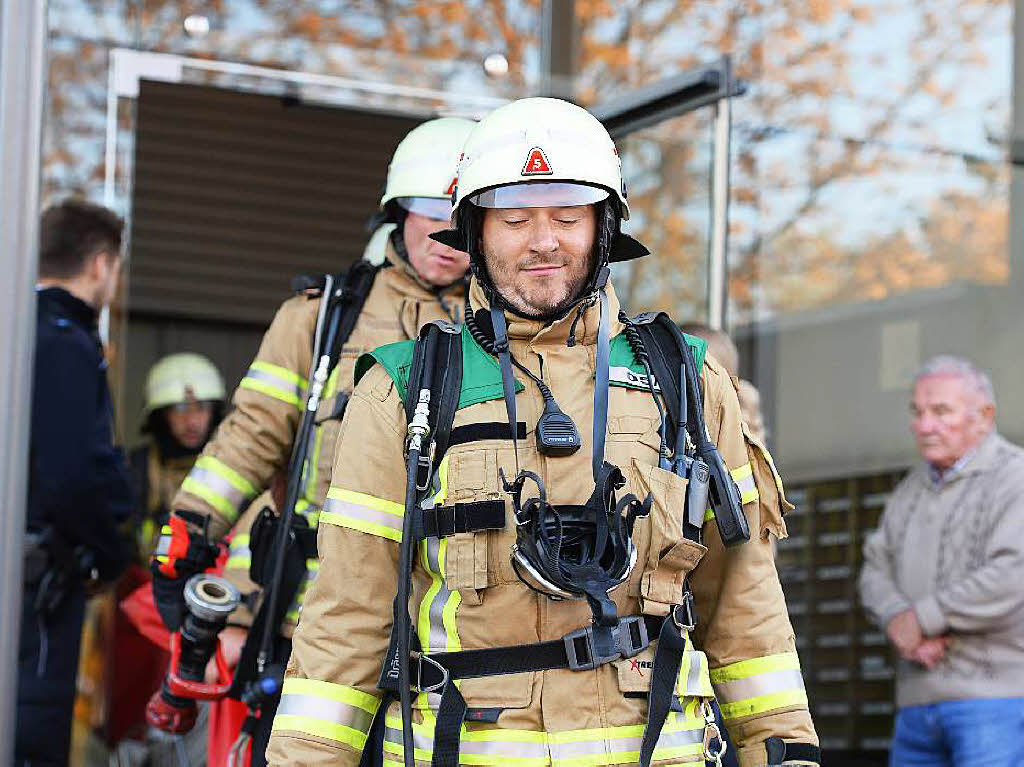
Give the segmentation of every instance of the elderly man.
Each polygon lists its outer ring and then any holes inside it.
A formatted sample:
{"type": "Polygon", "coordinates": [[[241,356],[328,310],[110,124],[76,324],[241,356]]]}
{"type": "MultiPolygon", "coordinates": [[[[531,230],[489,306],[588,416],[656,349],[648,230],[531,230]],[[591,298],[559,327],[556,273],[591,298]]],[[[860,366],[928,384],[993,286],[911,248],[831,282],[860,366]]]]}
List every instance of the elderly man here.
{"type": "Polygon", "coordinates": [[[886,507],[878,529],[867,538],[860,584],[861,597],[868,614],[883,627],[900,656],[897,684],[898,709],[890,765],[954,765],[1016,766],[1024,764],[1024,590],[1019,582],[1024,562],[1024,450],[1006,441],[994,430],[995,404],[991,380],[967,360],[942,355],[929,361],[916,378],[911,406],[911,429],[924,462],[898,485],[886,507]]]}

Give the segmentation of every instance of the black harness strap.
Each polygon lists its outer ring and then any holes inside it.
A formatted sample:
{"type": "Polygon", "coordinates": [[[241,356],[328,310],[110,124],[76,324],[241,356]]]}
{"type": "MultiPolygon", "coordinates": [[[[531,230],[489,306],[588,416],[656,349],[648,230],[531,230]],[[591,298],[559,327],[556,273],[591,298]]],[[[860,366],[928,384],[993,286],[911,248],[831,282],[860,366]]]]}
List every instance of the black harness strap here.
{"type": "MultiPolygon", "coordinates": [[[[452,429],[449,441],[449,448],[457,445],[479,441],[508,439],[509,431],[507,422],[486,422],[480,423],[465,424],[452,429]]],[[[526,423],[521,421],[517,423],[517,440],[525,440],[527,436],[526,423]]]]}
{"type": "Polygon", "coordinates": [[[486,500],[468,503],[456,503],[450,506],[442,506],[424,510],[421,515],[421,525],[416,535],[419,539],[430,537],[442,538],[461,533],[501,529],[505,527],[505,505],[503,500],[486,500]]]}

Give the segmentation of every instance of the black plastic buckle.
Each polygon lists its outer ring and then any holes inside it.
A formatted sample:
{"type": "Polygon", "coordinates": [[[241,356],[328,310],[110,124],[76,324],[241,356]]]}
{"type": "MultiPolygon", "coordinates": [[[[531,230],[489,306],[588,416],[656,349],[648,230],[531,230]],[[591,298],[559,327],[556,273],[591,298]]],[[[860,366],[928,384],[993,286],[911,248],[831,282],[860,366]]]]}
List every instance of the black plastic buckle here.
{"type": "Polygon", "coordinates": [[[650,643],[646,623],[641,615],[632,615],[621,619],[619,623],[619,653],[624,658],[630,658],[636,656],[648,647],[650,643]]]}
{"type": "Polygon", "coordinates": [[[563,636],[570,670],[576,671],[592,669],[618,659],[621,654],[619,643],[619,626],[598,626],[598,632],[595,636],[595,627],[592,623],[563,636]]]}

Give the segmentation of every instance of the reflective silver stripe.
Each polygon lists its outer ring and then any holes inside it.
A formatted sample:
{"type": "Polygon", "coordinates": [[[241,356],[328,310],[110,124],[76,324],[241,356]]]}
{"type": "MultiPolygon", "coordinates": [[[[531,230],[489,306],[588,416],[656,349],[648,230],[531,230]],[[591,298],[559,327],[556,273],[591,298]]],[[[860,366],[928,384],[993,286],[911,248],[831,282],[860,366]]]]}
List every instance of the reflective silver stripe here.
{"type": "Polygon", "coordinates": [[[735,480],[738,490],[740,491],[741,497],[757,493],[756,483],[753,474],[749,474],[739,480],[735,480]]]}
{"type": "Polygon", "coordinates": [[[172,540],[172,536],[165,535],[161,535],[157,543],[154,553],[155,556],[167,555],[171,546],[172,540]]]}
{"type": "MultiPolygon", "coordinates": [[[[553,759],[566,759],[605,754],[621,754],[639,752],[642,744],[642,735],[631,735],[621,737],[553,743],[551,745],[551,755],[553,759]]],[[[663,731],[656,745],[655,755],[659,749],[678,748],[703,742],[703,728],[667,732],[663,731]]]]}
{"type": "Polygon", "coordinates": [[[722,703],[730,703],[747,700],[759,696],[795,690],[804,690],[804,681],[799,669],[777,669],[758,673],[747,679],[721,682],[714,684],[716,696],[722,703]]]}
{"type": "Polygon", "coordinates": [[[285,693],[282,697],[277,710],[279,715],[290,715],[317,718],[365,732],[370,729],[375,714],[342,702],[305,694],[285,693]]]}
{"type": "Polygon", "coordinates": [[[242,507],[251,497],[233,485],[226,479],[213,471],[197,464],[190,470],[189,479],[199,483],[210,489],[233,505],[237,509],[242,507]]]}
{"type": "Polygon", "coordinates": [[[299,397],[303,394],[305,387],[295,381],[291,381],[284,377],[256,367],[250,367],[247,371],[245,377],[266,383],[285,393],[299,397]]]}
{"type": "MultiPolygon", "coordinates": [[[[444,627],[443,616],[444,607],[451,593],[444,585],[445,581],[441,580],[441,585],[431,601],[428,609],[429,617],[429,652],[445,652],[447,648],[447,634],[444,627]]],[[[441,567],[439,560],[439,554],[441,543],[440,538],[428,538],[425,542],[426,557],[429,572],[440,579],[441,567]]]]}
{"type": "MultiPolygon", "coordinates": [[[[463,738],[460,742],[460,754],[486,756],[500,756],[530,758],[546,758],[548,754],[547,746],[543,741],[505,740],[471,740],[463,738]]],[[[414,728],[414,749],[433,752],[433,737],[414,728]]],[[[402,745],[402,731],[388,726],[384,734],[387,741],[398,746],[400,752],[402,745]]]]}
{"type": "Polygon", "coordinates": [[[686,684],[686,693],[690,695],[695,695],[702,689],[701,680],[702,671],[705,667],[703,654],[699,652],[689,652],[690,660],[690,666],[686,684]]]}
{"type": "Polygon", "coordinates": [[[367,506],[337,499],[327,498],[323,508],[325,512],[342,515],[374,525],[387,528],[401,534],[403,525],[403,517],[367,506]]]}

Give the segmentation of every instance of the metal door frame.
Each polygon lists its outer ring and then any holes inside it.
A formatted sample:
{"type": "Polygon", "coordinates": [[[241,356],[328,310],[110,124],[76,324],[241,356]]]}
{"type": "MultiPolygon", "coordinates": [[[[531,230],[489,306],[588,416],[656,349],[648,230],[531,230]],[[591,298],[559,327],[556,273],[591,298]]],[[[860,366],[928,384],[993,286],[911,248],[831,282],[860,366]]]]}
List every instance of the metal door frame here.
{"type": "Polygon", "coordinates": [[[613,138],[621,138],[667,119],[708,107],[714,109],[713,152],[711,167],[711,195],[707,290],[707,323],[712,329],[723,330],[727,329],[728,263],[727,259],[731,136],[731,99],[745,93],[745,85],[733,79],[730,55],[723,55],[716,64],[698,68],[658,82],[614,101],[599,105],[591,110],[606,126],[613,138]]]}

